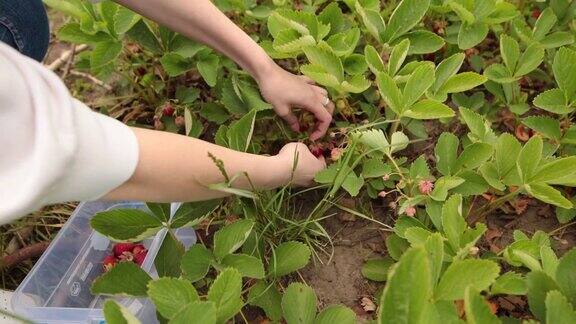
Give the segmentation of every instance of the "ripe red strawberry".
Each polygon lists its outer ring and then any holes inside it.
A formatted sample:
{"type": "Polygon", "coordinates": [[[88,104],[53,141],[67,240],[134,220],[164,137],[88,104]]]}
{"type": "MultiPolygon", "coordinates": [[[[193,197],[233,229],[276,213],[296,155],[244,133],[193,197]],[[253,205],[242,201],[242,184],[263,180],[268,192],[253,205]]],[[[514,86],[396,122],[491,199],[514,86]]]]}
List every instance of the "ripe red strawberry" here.
{"type": "Polygon", "coordinates": [[[147,252],[147,250],[144,245],[140,244],[135,244],[132,250],[132,253],[135,255],[137,255],[143,252],[147,252]]]}
{"type": "Polygon", "coordinates": [[[140,266],[142,265],[147,254],[147,251],[145,250],[140,253],[134,255],[134,257],[133,261],[140,266]]]}
{"type": "Polygon", "coordinates": [[[171,104],[170,103],[166,103],[163,108],[162,111],[163,116],[168,117],[173,116],[175,110],[171,104]]]}
{"type": "Polygon", "coordinates": [[[116,264],[117,263],[117,259],[113,256],[111,255],[109,255],[105,257],[103,261],[103,270],[106,272],[113,268],[116,264]]]}
{"type": "Polygon", "coordinates": [[[132,253],[132,251],[135,246],[135,244],[131,243],[116,243],[113,248],[113,252],[115,257],[118,258],[122,256],[124,252],[127,252],[132,253]]]}
{"type": "Polygon", "coordinates": [[[309,148],[311,152],[316,158],[321,158],[319,157],[323,156],[324,152],[323,148],[320,145],[316,144],[311,144],[310,143],[309,148]]]}
{"type": "Polygon", "coordinates": [[[531,16],[536,19],[538,19],[541,13],[540,9],[536,8],[534,8],[531,13],[531,16]]]}

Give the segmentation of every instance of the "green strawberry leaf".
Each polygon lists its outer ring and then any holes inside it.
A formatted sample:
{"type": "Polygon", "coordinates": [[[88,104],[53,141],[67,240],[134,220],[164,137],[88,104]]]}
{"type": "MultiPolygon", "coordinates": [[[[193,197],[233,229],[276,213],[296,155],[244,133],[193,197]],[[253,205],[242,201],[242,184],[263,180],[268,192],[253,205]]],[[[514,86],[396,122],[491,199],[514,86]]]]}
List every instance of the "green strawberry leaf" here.
{"type": "Polygon", "coordinates": [[[576,65],[573,63],[576,62],[576,51],[570,49],[565,47],[561,47],[556,53],[552,67],[554,73],[555,79],[560,89],[562,89],[566,95],[569,101],[572,101],[576,92],[576,65]]]}
{"type": "Polygon", "coordinates": [[[308,264],[311,254],[311,252],[308,246],[300,242],[292,241],[288,241],[277,246],[274,251],[269,267],[269,272],[273,277],[277,278],[298,270],[302,268],[308,264]]]}
{"type": "Polygon", "coordinates": [[[500,52],[502,59],[508,70],[510,72],[513,74],[516,70],[516,66],[518,62],[520,55],[520,50],[518,42],[514,39],[506,34],[502,34],[500,38],[500,52]]]}
{"type": "Polygon", "coordinates": [[[194,319],[195,322],[205,324],[217,324],[217,310],[215,304],[212,302],[208,302],[196,301],[189,304],[179,312],[173,316],[169,323],[172,324],[186,324],[190,323],[190,319],[194,319]]]}
{"type": "Polygon", "coordinates": [[[248,296],[249,302],[251,305],[259,307],[263,309],[268,317],[274,321],[279,321],[282,317],[282,306],[281,304],[282,296],[274,284],[269,284],[264,281],[257,281],[250,289],[248,296]]]}
{"type": "Polygon", "coordinates": [[[370,45],[366,45],[364,49],[364,55],[369,68],[375,75],[379,75],[380,73],[385,71],[385,67],[380,55],[374,47],[370,45]]]}
{"type": "Polygon", "coordinates": [[[397,323],[422,323],[426,314],[425,310],[428,304],[428,301],[431,296],[431,277],[429,260],[425,249],[421,246],[412,248],[404,253],[396,265],[390,269],[387,283],[382,294],[378,315],[380,322],[397,323]]]}
{"type": "Polygon", "coordinates": [[[442,227],[445,234],[448,239],[448,241],[455,251],[460,248],[461,237],[467,227],[466,222],[462,214],[462,197],[459,195],[453,195],[445,202],[442,208],[442,227]]]}
{"type": "Polygon", "coordinates": [[[394,76],[400,68],[404,62],[408,53],[408,50],[410,46],[410,40],[404,39],[393,48],[390,55],[388,62],[388,75],[394,76]]]}
{"type": "Polygon", "coordinates": [[[221,259],[227,255],[232,253],[242,246],[248,237],[254,226],[254,221],[249,219],[243,219],[226,226],[215,233],[214,240],[214,254],[217,259],[221,259]]]}
{"type": "Polygon", "coordinates": [[[489,260],[477,259],[468,259],[464,260],[457,260],[450,264],[442,276],[438,285],[435,291],[435,298],[438,300],[458,300],[464,298],[466,287],[472,287],[480,291],[487,289],[495,280],[498,276],[500,269],[497,263],[489,260]]]}
{"type": "Polygon", "coordinates": [[[334,324],[336,323],[341,324],[356,324],[356,314],[350,309],[344,306],[340,305],[330,305],[321,311],[316,318],[315,323],[320,324],[334,324]]]}
{"type": "Polygon", "coordinates": [[[313,289],[301,283],[292,283],[287,288],[282,299],[282,306],[284,317],[287,323],[288,324],[310,324],[314,323],[316,313],[317,301],[316,296],[313,289]]]}
{"type": "Polygon", "coordinates": [[[388,257],[383,258],[367,260],[364,264],[361,270],[363,276],[369,280],[378,281],[386,281],[389,268],[395,263],[392,259],[388,257]]]}
{"type": "Polygon", "coordinates": [[[551,186],[544,183],[531,183],[526,185],[525,186],[527,192],[534,197],[544,202],[566,209],[573,208],[572,202],[564,197],[559,191],[555,189],[551,186]]]}
{"type": "Polygon", "coordinates": [[[402,0],[396,7],[389,20],[382,38],[384,42],[390,43],[407,32],[420,22],[420,21],[428,10],[430,4],[430,0],[402,0]]]}
{"type": "Polygon", "coordinates": [[[223,323],[232,317],[240,311],[244,304],[242,297],[242,276],[236,269],[228,268],[220,273],[211,285],[208,292],[207,299],[215,304],[217,311],[217,318],[218,322],[223,323]]]}
{"type": "Polygon", "coordinates": [[[540,133],[546,137],[551,139],[560,140],[561,136],[560,122],[556,119],[550,117],[544,116],[530,116],[523,119],[522,123],[537,132],[540,133]]]}
{"type": "Polygon", "coordinates": [[[576,323],[576,313],[571,303],[567,299],[567,298],[563,295],[558,291],[554,290],[547,293],[545,301],[546,311],[546,323],[576,323]]]}
{"type": "Polygon", "coordinates": [[[407,33],[403,36],[410,41],[410,47],[408,51],[408,55],[433,53],[437,51],[444,46],[445,42],[443,38],[432,32],[425,30],[418,30],[407,33]]]}
{"type": "Polygon", "coordinates": [[[537,107],[542,109],[553,113],[562,115],[570,113],[575,110],[569,106],[568,103],[565,92],[563,90],[555,88],[555,89],[548,90],[541,93],[533,100],[533,104],[537,107]]]}
{"type": "Polygon", "coordinates": [[[261,260],[253,256],[248,255],[244,254],[228,254],[222,259],[221,263],[223,266],[237,269],[242,275],[243,277],[247,277],[251,278],[260,279],[264,278],[265,275],[264,266],[261,260]]]}
{"type": "Polygon", "coordinates": [[[103,309],[104,316],[107,323],[130,324],[139,324],[140,322],[129,310],[117,302],[111,299],[105,301],[103,309]]]}
{"type": "Polygon", "coordinates": [[[147,285],[152,279],[149,275],[136,264],[132,262],[120,262],[113,267],[107,272],[95,279],[92,285],[91,290],[92,294],[118,295],[129,296],[147,296],[147,285]]]}
{"type": "Polygon", "coordinates": [[[197,292],[193,285],[188,281],[183,279],[169,278],[161,278],[157,280],[151,281],[148,285],[148,295],[156,307],[156,309],[164,318],[171,319],[179,312],[185,308],[188,304],[200,300],[197,292]]]}
{"type": "Polygon", "coordinates": [[[89,221],[92,228],[101,234],[113,240],[122,241],[138,242],[155,234],[164,226],[161,220],[144,211],[136,209],[116,209],[98,213],[89,221]]]}
{"type": "Polygon", "coordinates": [[[496,279],[491,288],[490,291],[491,294],[525,295],[527,292],[527,286],[526,279],[520,274],[511,271],[505,273],[496,279]]]}
{"type": "Polygon", "coordinates": [[[527,297],[529,306],[532,313],[537,319],[544,320],[546,317],[546,310],[545,301],[548,291],[559,290],[558,286],[553,279],[542,271],[531,271],[526,277],[528,289],[527,297]]]}
{"type": "Polygon", "coordinates": [[[464,300],[464,307],[466,314],[466,319],[468,323],[489,324],[498,324],[502,323],[495,314],[493,314],[488,304],[484,298],[479,292],[478,290],[471,286],[470,286],[465,289],[464,300]]]}
{"type": "Polygon", "coordinates": [[[182,257],[181,264],[182,273],[183,277],[187,279],[192,282],[195,282],[205,277],[209,270],[210,266],[214,259],[212,252],[202,245],[200,244],[195,244],[189,248],[182,257]]]}
{"type": "Polygon", "coordinates": [[[404,116],[416,119],[430,119],[449,118],[455,115],[454,111],[446,105],[438,101],[431,99],[423,99],[417,102],[404,112],[404,116]]]}
{"type": "Polygon", "coordinates": [[[541,160],[543,147],[543,143],[541,138],[537,136],[533,136],[524,146],[521,150],[518,156],[516,164],[519,173],[524,183],[528,183],[530,178],[534,175],[539,165],[541,160]]]}
{"type": "Polygon", "coordinates": [[[561,291],[568,299],[573,305],[576,301],[576,273],[573,271],[576,267],[576,249],[573,249],[568,252],[560,259],[557,267],[555,279],[559,286],[561,291]]]}

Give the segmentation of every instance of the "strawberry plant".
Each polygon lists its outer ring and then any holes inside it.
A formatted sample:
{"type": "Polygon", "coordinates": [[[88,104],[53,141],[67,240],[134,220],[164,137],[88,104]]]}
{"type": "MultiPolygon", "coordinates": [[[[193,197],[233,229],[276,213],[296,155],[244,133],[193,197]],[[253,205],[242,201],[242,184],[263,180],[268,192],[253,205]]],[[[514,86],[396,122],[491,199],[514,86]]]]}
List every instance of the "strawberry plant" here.
{"type": "MultiPolygon", "coordinates": [[[[334,316],[348,323],[354,323],[354,313],[343,306],[333,306],[324,310],[316,317],[316,297],[312,289],[300,284],[293,284],[287,288],[282,296],[276,287],[276,280],[304,267],[309,262],[311,251],[305,244],[295,241],[285,241],[274,247],[270,253],[258,250],[260,244],[249,242],[261,235],[255,228],[256,222],[248,218],[224,226],[214,234],[212,248],[197,243],[184,252],[184,248],[173,233],[174,229],[198,222],[215,208],[215,202],[183,204],[169,220],[169,206],[150,204],[151,214],[137,210],[124,209],[100,213],[95,216],[92,222],[93,227],[102,234],[111,238],[132,241],[151,235],[163,226],[169,231],[156,258],[155,266],[160,278],[154,280],[145,272],[131,263],[121,262],[112,267],[92,284],[92,293],[97,294],[147,296],[153,301],[162,320],[181,321],[200,316],[204,323],[222,323],[234,316],[246,303],[262,308],[271,319],[277,321],[284,317],[288,323],[297,323],[299,318],[310,316],[311,320],[315,318],[322,324],[334,316]],[[242,286],[243,278],[256,280],[249,288],[247,299],[243,299],[242,286]],[[121,222],[125,227],[130,226],[130,231],[115,230],[111,227],[114,221],[121,222]],[[208,288],[207,298],[201,298],[193,283],[197,283],[200,289],[208,288]],[[219,273],[215,278],[207,280],[212,273],[219,273]],[[210,282],[210,286],[206,288],[206,282],[210,282]]],[[[107,319],[112,321],[132,316],[121,306],[110,299],[103,310],[107,319]]],[[[126,255],[140,246],[127,243],[118,243],[114,249],[114,254],[126,255]]]]}
{"type": "Polygon", "coordinates": [[[485,39],[491,29],[495,30],[500,29],[500,24],[512,20],[519,14],[514,5],[505,1],[492,0],[479,2],[475,1],[459,0],[447,0],[442,2],[441,10],[450,10],[458,16],[459,20],[453,27],[459,26],[456,39],[460,49],[467,49],[475,46],[485,39]]]}
{"type": "MultiPolygon", "coordinates": [[[[313,142],[289,129],[259,93],[258,84],[232,61],[204,45],[191,41],[108,0],[93,5],[75,0],[44,2],[71,17],[58,32],[60,40],[89,45],[88,51],[78,54],[74,66],[114,85],[115,99],[97,108],[132,125],[198,137],[243,152],[271,154],[288,141],[304,141],[316,156],[325,158],[329,166],[315,175],[316,185],[305,189],[288,186],[270,191],[236,189],[234,183],[247,174],[227,174],[222,162],[212,157],[226,181],[207,185],[211,189],[234,195],[222,200],[184,204],[171,216],[168,204],[149,204],[149,211],[119,210],[96,214],[91,223],[94,229],[119,244],[119,252],[103,261],[106,272],[93,283],[94,294],[147,297],[155,304],[159,322],[226,323],[230,322],[351,323],[366,319],[384,323],[502,323],[537,320],[543,323],[574,323],[573,263],[574,187],[576,183],[576,128],[572,121],[576,107],[576,54],[574,45],[576,5],[573,1],[449,0],[236,1],[220,0],[213,2],[254,39],[282,68],[305,76],[326,89],[335,106],[334,121],[325,138],[313,142]],[[328,305],[321,288],[299,282],[310,279],[310,270],[332,265],[345,240],[339,234],[355,227],[376,229],[385,249],[363,240],[360,244],[370,247],[357,269],[374,289],[357,296],[362,305],[328,305]],[[136,242],[157,235],[165,236],[155,260],[156,279],[137,266],[136,242]],[[194,227],[200,240],[187,248],[177,238],[178,228],[194,227]],[[117,262],[131,256],[135,262],[117,262]]],[[[103,307],[108,323],[135,321],[131,312],[112,298],[103,307]]],[[[316,122],[311,115],[298,115],[303,132],[316,122]]]]}

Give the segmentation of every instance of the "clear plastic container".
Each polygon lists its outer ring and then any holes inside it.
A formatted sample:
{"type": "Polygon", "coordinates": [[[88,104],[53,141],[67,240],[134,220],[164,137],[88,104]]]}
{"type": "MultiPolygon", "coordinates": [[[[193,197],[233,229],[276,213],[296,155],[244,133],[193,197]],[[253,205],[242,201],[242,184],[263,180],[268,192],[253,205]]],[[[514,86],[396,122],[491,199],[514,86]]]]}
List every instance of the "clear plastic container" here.
{"type": "MultiPolygon", "coordinates": [[[[102,307],[107,297],[90,293],[90,288],[94,279],[103,273],[102,261],[106,255],[110,254],[113,244],[109,239],[92,230],[89,223],[90,218],[98,212],[119,208],[132,208],[147,209],[145,203],[133,202],[105,202],[97,201],[81,203],[27,276],[15,292],[11,300],[13,310],[18,314],[36,323],[48,324],[59,323],[104,323],[102,307]]],[[[115,298],[144,323],[157,323],[154,306],[147,298],[115,298]]],[[[162,230],[153,237],[141,242],[149,249],[141,268],[153,277],[157,277],[154,261],[167,230],[162,230]]],[[[176,236],[187,248],[196,242],[196,235],[192,228],[182,228],[176,231],[176,236]]],[[[178,208],[179,204],[172,204],[172,214],[178,208]]]]}

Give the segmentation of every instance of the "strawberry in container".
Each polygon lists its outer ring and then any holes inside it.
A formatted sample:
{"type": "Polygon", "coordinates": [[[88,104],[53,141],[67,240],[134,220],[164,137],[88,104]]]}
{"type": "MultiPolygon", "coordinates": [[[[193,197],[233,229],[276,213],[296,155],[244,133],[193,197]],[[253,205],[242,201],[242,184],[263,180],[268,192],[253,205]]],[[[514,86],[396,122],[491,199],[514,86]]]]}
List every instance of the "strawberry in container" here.
{"type": "Polygon", "coordinates": [[[106,272],[113,268],[117,263],[122,262],[131,262],[135,263],[140,266],[141,266],[146,256],[148,251],[143,244],[136,243],[116,243],[113,247],[112,254],[106,256],[103,261],[102,265],[105,272],[106,272]]]}

